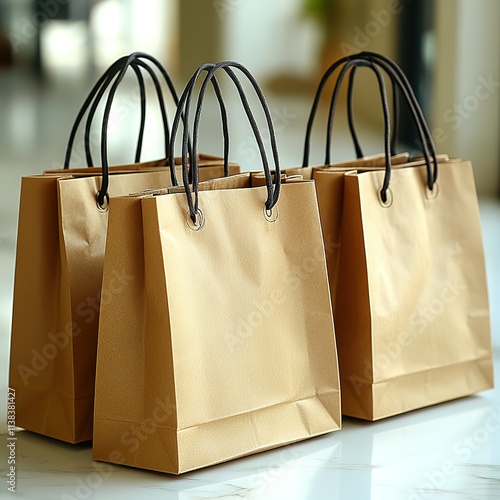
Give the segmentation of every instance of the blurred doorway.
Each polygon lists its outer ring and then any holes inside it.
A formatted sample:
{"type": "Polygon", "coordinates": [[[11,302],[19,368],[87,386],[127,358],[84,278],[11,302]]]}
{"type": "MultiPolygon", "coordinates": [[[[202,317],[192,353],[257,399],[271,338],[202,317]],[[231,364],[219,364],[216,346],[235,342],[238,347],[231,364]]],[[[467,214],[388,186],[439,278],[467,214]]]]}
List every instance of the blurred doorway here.
{"type": "MultiPolygon", "coordinates": [[[[413,87],[416,97],[422,108],[425,116],[430,116],[432,101],[433,68],[435,61],[434,31],[434,8],[432,0],[420,0],[418,3],[409,1],[401,12],[398,40],[398,59],[400,65],[408,77],[413,87]]],[[[407,106],[401,106],[401,118],[399,130],[400,140],[412,148],[420,148],[420,141],[414,123],[407,106]]]]}

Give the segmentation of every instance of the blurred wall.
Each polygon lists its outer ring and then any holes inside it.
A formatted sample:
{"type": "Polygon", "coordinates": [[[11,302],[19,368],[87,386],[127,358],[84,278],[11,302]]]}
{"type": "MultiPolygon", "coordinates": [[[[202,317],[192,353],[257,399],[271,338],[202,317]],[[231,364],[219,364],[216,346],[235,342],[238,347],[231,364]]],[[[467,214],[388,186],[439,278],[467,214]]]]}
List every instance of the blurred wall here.
{"type": "Polygon", "coordinates": [[[303,0],[254,0],[250,1],[236,0],[215,0],[213,5],[217,13],[218,22],[217,27],[224,35],[223,57],[238,60],[247,66],[260,81],[264,81],[279,73],[303,75],[315,75],[317,64],[316,53],[321,40],[315,24],[304,18],[302,11],[303,0]]]}
{"type": "MultiPolygon", "coordinates": [[[[204,63],[211,62],[217,62],[222,59],[222,47],[224,34],[219,24],[219,18],[216,7],[216,2],[202,2],[198,0],[183,0],[178,2],[179,6],[179,65],[181,78],[185,81],[190,77],[198,66],[204,63]]],[[[226,0],[221,0],[221,4],[227,4],[226,0]]]]}
{"type": "Polygon", "coordinates": [[[457,0],[453,1],[439,0],[436,4],[436,57],[432,120],[433,132],[439,151],[473,160],[477,188],[480,193],[488,195],[498,195],[500,188],[500,150],[499,146],[500,130],[500,33],[498,26],[500,19],[500,2],[496,0],[457,0]]]}
{"type": "Polygon", "coordinates": [[[180,57],[181,73],[184,78],[188,78],[199,64],[224,59],[233,59],[246,65],[259,80],[263,80],[281,70],[304,72],[315,71],[316,58],[310,56],[316,52],[318,37],[314,27],[304,21],[300,14],[302,0],[254,0],[250,1],[236,0],[215,0],[208,2],[201,2],[197,0],[184,0],[180,3],[180,57]]]}
{"type": "MultiPolygon", "coordinates": [[[[400,15],[404,6],[404,0],[373,0],[366,3],[364,12],[355,25],[348,27],[344,30],[342,49],[344,55],[365,50],[381,53],[393,59],[397,59],[397,40],[400,22],[400,15]]],[[[355,92],[355,116],[359,120],[364,120],[377,129],[381,131],[380,138],[381,152],[383,145],[383,114],[380,94],[375,75],[370,70],[362,70],[357,73],[355,92]]],[[[347,123],[344,119],[342,123],[347,123]]]]}

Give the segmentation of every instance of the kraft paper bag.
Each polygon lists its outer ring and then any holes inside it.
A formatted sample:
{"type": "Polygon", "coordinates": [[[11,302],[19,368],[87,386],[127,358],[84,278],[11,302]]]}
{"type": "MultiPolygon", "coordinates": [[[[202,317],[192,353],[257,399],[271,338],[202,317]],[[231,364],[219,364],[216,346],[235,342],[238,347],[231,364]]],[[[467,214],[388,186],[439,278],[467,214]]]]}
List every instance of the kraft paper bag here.
{"type": "MultiPolygon", "coordinates": [[[[15,277],[10,369],[10,385],[16,389],[16,424],[23,428],[72,443],[92,439],[92,415],[95,360],[99,306],[103,298],[100,289],[108,213],[97,208],[96,193],[100,185],[100,177],[82,177],[41,175],[22,178],[15,277]]],[[[170,172],[165,171],[112,175],[109,192],[113,196],[169,184],[170,172]]],[[[117,274],[115,287],[125,286],[127,277],[117,274]]]]}
{"type": "MultiPolygon", "coordinates": [[[[22,178],[15,279],[10,370],[10,386],[16,389],[17,426],[71,443],[92,440],[92,414],[99,307],[102,301],[101,284],[108,213],[97,208],[96,193],[99,189],[102,177],[86,173],[77,175],[41,175],[22,178]]],[[[170,185],[170,168],[119,172],[112,171],[109,193],[111,197],[170,185]]],[[[200,179],[206,175],[223,176],[223,163],[200,168],[200,179]]],[[[128,277],[116,274],[116,287],[126,286],[128,277]]]]}
{"type": "MultiPolygon", "coordinates": [[[[350,161],[330,166],[314,167],[312,177],[315,182],[327,257],[328,270],[333,304],[335,305],[335,298],[338,292],[337,279],[339,268],[339,257],[340,253],[343,217],[344,178],[346,173],[354,170],[359,172],[385,169],[385,155],[381,154],[350,161]]],[[[422,165],[421,158],[411,162],[407,153],[401,153],[391,157],[392,166],[396,169],[422,165]]],[[[447,155],[438,155],[438,160],[447,160],[447,155]]]]}
{"type": "Polygon", "coordinates": [[[340,400],[336,347],[324,249],[314,184],[310,181],[280,182],[278,163],[274,182],[267,169],[265,186],[252,187],[250,173],[193,186],[197,201],[191,206],[191,187],[185,186],[185,192],[149,193],[133,197],[112,199],[103,277],[103,293],[111,291],[114,271],[121,269],[131,277],[130,283],[101,308],[98,346],[94,419],[94,459],[175,474],[182,473],[340,429],[340,400]]]}
{"type": "Polygon", "coordinates": [[[431,199],[426,191],[425,166],[393,171],[391,185],[393,196],[392,206],[385,208],[379,201],[378,191],[383,181],[384,172],[347,173],[345,177],[343,234],[338,281],[339,293],[335,304],[337,336],[342,385],[343,414],[370,420],[378,419],[475,393],[493,386],[491,339],[486,277],[478,205],[471,162],[450,160],[439,164],[439,193],[431,199]]]}
{"type": "MultiPolygon", "coordinates": [[[[110,184],[106,195],[112,197],[171,185],[171,168],[181,170],[165,160],[110,167],[105,152],[101,151],[101,167],[49,170],[43,175],[22,178],[13,311],[10,376],[10,386],[16,389],[16,424],[26,429],[71,443],[92,440],[92,419],[99,308],[108,298],[101,293],[102,272],[108,216],[107,207],[100,208],[95,199],[109,170],[110,184]]],[[[199,153],[200,179],[224,176],[224,159],[199,153]]],[[[105,74],[91,92],[76,120],[70,136],[65,165],[69,165],[74,135],[83,116],[93,99],[105,74]]],[[[119,80],[114,80],[103,119],[103,128],[106,135],[111,102],[119,80]]],[[[114,276],[115,288],[127,286],[128,276],[117,271],[114,276]]],[[[240,172],[236,164],[228,164],[229,173],[240,172]]],[[[127,67],[118,65],[119,61],[110,67],[126,71],[127,67]]]]}
{"type": "MultiPolygon", "coordinates": [[[[345,174],[340,258],[335,309],[344,414],[370,420],[375,420],[472,394],[493,386],[491,338],[487,286],[477,197],[471,162],[438,156],[425,118],[401,69],[393,61],[376,54],[368,53],[363,56],[397,79],[411,109],[424,151],[424,164],[408,164],[392,170],[388,149],[385,171],[352,171],[345,174]]],[[[387,124],[389,115],[383,82],[377,69],[387,124]]]]}
{"type": "Polygon", "coordinates": [[[313,182],[283,184],[278,217],[271,231],[262,211],[266,188],[227,189],[203,192],[205,228],[195,233],[186,224],[186,202],[184,193],[137,198],[111,198],[110,221],[102,293],[113,297],[101,307],[95,406],[94,459],[177,474],[341,428],[336,352],[323,246],[313,182]],[[130,280],[122,290],[114,293],[117,269],[130,280]],[[142,440],[133,433],[133,428],[148,428],[147,438],[142,440]],[[296,245],[298,236],[308,244],[296,245]]]}

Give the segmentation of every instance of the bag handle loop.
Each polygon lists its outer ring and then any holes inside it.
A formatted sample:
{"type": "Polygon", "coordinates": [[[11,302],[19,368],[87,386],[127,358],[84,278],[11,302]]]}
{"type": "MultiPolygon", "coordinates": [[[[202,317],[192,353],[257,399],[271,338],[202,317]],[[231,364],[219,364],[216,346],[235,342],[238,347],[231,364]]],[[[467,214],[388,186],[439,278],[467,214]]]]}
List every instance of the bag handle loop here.
{"type": "MultiPolygon", "coordinates": [[[[141,107],[141,119],[138,140],[134,162],[139,164],[141,157],[146,115],[145,111],[146,95],[144,81],[140,68],[145,68],[152,80],[157,94],[164,129],[165,141],[165,147],[167,151],[169,133],[168,120],[161,86],[155,72],[145,63],[139,59],[131,62],[130,66],[136,74],[139,84],[141,107]]],[[[85,136],[84,136],[87,165],[90,166],[94,164],[91,153],[90,146],[90,138],[91,126],[96,112],[102,98],[109,85],[119,70],[108,80],[107,85],[102,86],[92,104],[89,110],[85,128],[85,136]]]]}
{"type": "Polygon", "coordinates": [[[391,130],[390,114],[385,82],[381,72],[377,65],[371,61],[361,58],[351,59],[344,64],[337,79],[332,96],[331,105],[331,109],[335,108],[345,76],[349,73],[352,75],[352,71],[360,67],[369,67],[375,74],[379,88],[382,103],[382,107],[384,119],[384,147],[386,171],[386,175],[390,178],[391,166],[391,130]]]}
{"type": "MultiPolygon", "coordinates": [[[[386,169],[382,188],[380,194],[383,205],[389,202],[387,194],[389,190],[391,174],[390,137],[390,115],[388,111],[388,106],[384,80],[379,70],[379,63],[369,58],[360,58],[356,59],[350,59],[343,67],[337,80],[332,99],[332,105],[335,106],[343,79],[351,66],[357,67],[366,66],[371,67],[376,72],[383,103],[384,111],[385,135],[385,149],[386,169]]],[[[421,140],[424,147],[424,154],[427,166],[430,166],[431,161],[429,153],[426,146],[426,134],[416,112],[411,105],[413,116],[421,140]]],[[[408,93],[408,89],[403,86],[397,74],[390,68],[381,68],[386,71],[396,84],[401,87],[406,98],[411,102],[411,97],[408,93]]]]}
{"type": "MultiPolygon", "coordinates": [[[[72,151],[78,128],[84,117],[86,112],[92,103],[96,95],[103,86],[107,87],[116,73],[126,61],[128,56],[124,56],[113,63],[99,79],[94,86],[86,98],[83,105],[79,111],[71,129],[68,143],[66,149],[63,169],[68,169],[70,163],[72,151]]],[[[145,112],[145,108],[141,100],[141,117],[145,112]]],[[[141,81],[139,81],[139,85],[141,85],[141,81]]],[[[142,94],[142,87],[141,90],[141,96],[142,94]]]]}
{"type": "Polygon", "coordinates": [[[171,79],[162,64],[155,58],[147,53],[139,52],[135,52],[127,56],[123,56],[110,66],[97,82],[86,99],[76,118],[71,131],[65,156],[64,167],[65,169],[69,168],[72,149],[78,128],[90,106],[89,118],[88,116],[85,132],[85,153],[88,166],[92,166],[94,164],[90,150],[90,126],[98,106],[105,92],[117,74],[124,72],[131,66],[136,73],[138,79],[141,101],[141,118],[139,134],[136,150],[135,158],[136,162],[140,160],[143,140],[145,120],[145,90],[144,81],[137,66],[141,66],[147,70],[153,80],[158,96],[165,133],[165,145],[167,151],[169,138],[168,127],[168,121],[162,91],[156,75],[143,60],[149,61],[158,68],[166,82],[170,92],[176,105],[178,102],[178,97],[171,79]]]}
{"type": "MultiPolygon", "coordinates": [[[[325,73],[319,83],[311,109],[306,129],[302,168],[309,166],[310,144],[312,130],[322,94],[325,86],[328,81],[337,68],[356,57],[358,55],[351,55],[340,59],[334,63],[330,67],[325,73]]],[[[348,108],[348,121],[357,159],[362,158],[363,154],[357,132],[355,127],[353,113],[353,96],[354,78],[357,67],[353,66],[349,80],[348,96],[347,100],[348,108]]],[[[336,103],[334,103],[332,97],[328,118],[328,125],[326,137],[325,159],[324,164],[327,165],[331,164],[331,136],[333,120],[336,109],[336,103]]],[[[397,139],[397,130],[399,127],[399,97],[397,88],[393,83],[393,110],[395,117],[395,130],[394,135],[391,141],[391,153],[395,154],[397,139]]]]}
{"type": "Polygon", "coordinates": [[[371,60],[384,69],[387,74],[392,74],[403,93],[413,115],[421,141],[422,151],[425,158],[427,170],[427,187],[432,193],[438,177],[438,166],[437,155],[433,139],[427,122],[410,83],[402,69],[392,60],[380,54],[369,52],[361,52],[360,57],[371,60]]]}
{"type": "MultiPolygon", "coordinates": [[[[101,187],[97,194],[97,199],[98,207],[102,208],[106,205],[106,201],[109,197],[107,193],[109,182],[109,165],[107,155],[107,132],[111,109],[114,97],[118,87],[126,72],[128,66],[123,66],[119,72],[109,92],[104,111],[101,133],[101,152],[102,174],[102,180],[101,187]]],[[[227,126],[227,114],[218,83],[216,79],[213,79],[212,83],[215,89],[219,103],[224,131],[224,141],[226,154],[224,160],[224,168],[226,177],[229,172],[228,152],[227,139],[228,135],[227,126]]],[[[190,138],[188,136],[187,141],[188,152],[192,150],[190,138]]],[[[167,153],[171,151],[170,142],[168,142],[168,148],[167,153]]],[[[179,116],[182,120],[186,120],[183,113],[179,116]]],[[[176,95],[176,105],[180,104],[176,95]]],[[[171,161],[175,163],[175,159],[172,156],[171,161]]],[[[165,69],[161,72],[166,74],[165,69]]],[[[148,58],[153,58],[147,54],[148,58]]],[[[174,177],[175,175],[175,166],[174,168],[174,177]]]]}
{"type": "MultiPolygon", "coordinates": [[[[189,81],[181,97],[178,109],[172,127],[172,134],[170,144],[172,150],[180,119],[180,114],[183,110],[188,118],[191,104],[193,91],[197,80],[204,70],[207,74],[198,94],[198,98],[193,129],[193,156],[192,160],[193,182],[193,194],[191,191],[187,177],[187,147],[188,127],[184,125],[182,162],[183,160],[183,167],[184,187],[188,203],[190,217],[195,225],[199,211],[198,202],[198,164],[196,152],[198,147],[199,123],[207,84],[213,79],[216,72],[222,68],[232,80],[236,87],[256,139],[261,156],[266,180],[268,195],[265,205],[266,211],[271,211],[278,201],[281,182],[279,163],[275,132],[271,114],[264,96],[256,80],[244,66],[234,61],[226,61],[216,64],[206,64],[199,67],[189,81]],[[241,71],[251,83],[263,108],[269,129],[275,169],[274,182],[270,170],[263,141],[257,124],[250,107],[244,90],[239,80],[231,69],[233,67],[241,71]]],[[[171,174],[175,176],[174,166],[171,158],[171,174]]]]}
{"type": "MultiPolygon", "coordinates": [[[[353,95],[355,75],[357,69],[356,66],[351,69],[349,76],[347,106],[348,125],[351,134],[357,159],[361,159],[365,157],[361,147],[357,131],[355,125],[353,110],[353,95]]],[[[391,156],[395,156],[397,153],[397,147],[399,136],[400,107],[399,104],[399,90],[393,79],[391,77],[392,85],[392,105],[393,121],[391,141],[391,156]]],[[[330,148],[331,136],[327,134],[327,142],[326,149],[325,164],[330,164],[330,148]]],[[[331,112],[335,113],[335,108],[333,108],[331,112]]]]}
{"type": "Polygon", "coordinates": [[[419,132],[422,143],[423,152],[426,159],[428,186],[431,191],[437,179],[437,156],[428,125],[418,102],[406,76],[399,66],[388,58],[372,52],[362,52],[360,53],[342,58],[331,65],[324,75],[318,87],[307,126],[306,137],[304,148],[304,152],[303,165],[307,165],[310,147],[310,137],[315,115],[324,86],[331,75],[339,66],[355,58],[361,58],[367,60],[372,60],[378,64],[398,85],[399,89],[402,91],[411,111],[415,118],[417,127],[419,123],[423,131],[423,135],[419,132]],[[431,162],[429,156],[433,157],[434,169],[432,169],[431,162]],[[431,150],[429,154],[429,146],[431,150]]]}

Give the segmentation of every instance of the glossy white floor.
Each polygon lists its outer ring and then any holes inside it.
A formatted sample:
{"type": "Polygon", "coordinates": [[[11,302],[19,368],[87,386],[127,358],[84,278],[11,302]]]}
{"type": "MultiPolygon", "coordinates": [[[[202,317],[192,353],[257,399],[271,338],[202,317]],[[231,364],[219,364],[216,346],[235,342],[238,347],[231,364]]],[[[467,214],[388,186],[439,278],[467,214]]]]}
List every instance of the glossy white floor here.
{"type": "MultiPolygon", "coordinates": [[[[17,432],[17,493],[11,498],[50,499],[108,499],[112,498],[219,499],[253,498],[258,499],[417,499],[440,498],[487,499],[500,498],[500,388],[482,394],[374,423],[345,419],[342,431],[301,443],[177,477],[92,462],[90,445],[71,446],[27,432],[17,432]]],[[[19,181],[22,175],[36,173],[61,161],[71,122],[88,86],[72,82],[41,88],[28,79],[0,72],[0,170],[2,178],[0,191],[0,435],[5,433],[5,409],[19,181]]],[[[497,307],[500,299],[500,202],[482,200],[481,208],[489,278],[496,359],[500,359],[500,314],[497,307]]],[[[309,102],[268,97],[277,120],[279,144],[283,166],[298,165],[301,160],[302,137],[309,102]]],[[[258,164],[250,133],[241,118],[232,122],[232,158],[249,168],[257,168],[258,164]]],[[[133,153],[128,146],[134,129],[116,122],[111,141],[111,156],[115,163],[129,161],[133,153]]],[[[203,133],[201,150],[216,153],[221,150],[217,128],[211,126],[203,133]]],[[[161,156],[158,127],[149,127],[145,155],[150,158],[161,156]]],[[[335,144],[336,159],[350,158],[352,154],[345,132],[339,131],[335,144]]],[[[379,138],[365,131],[364,135],[368,152],[380,151],[379,138]]],[[[6,435],[0,437],[0,469],[5,472],[7,461],[6,435]]],[[[321,162],[322,141],[316,138],[314,162],[321,162]]],[[[0,485],[0,498],[8,498],[7,484],[4,476],[0,485]]],[[[209,105],[207,114],[215,116],[209,105]]]]}

